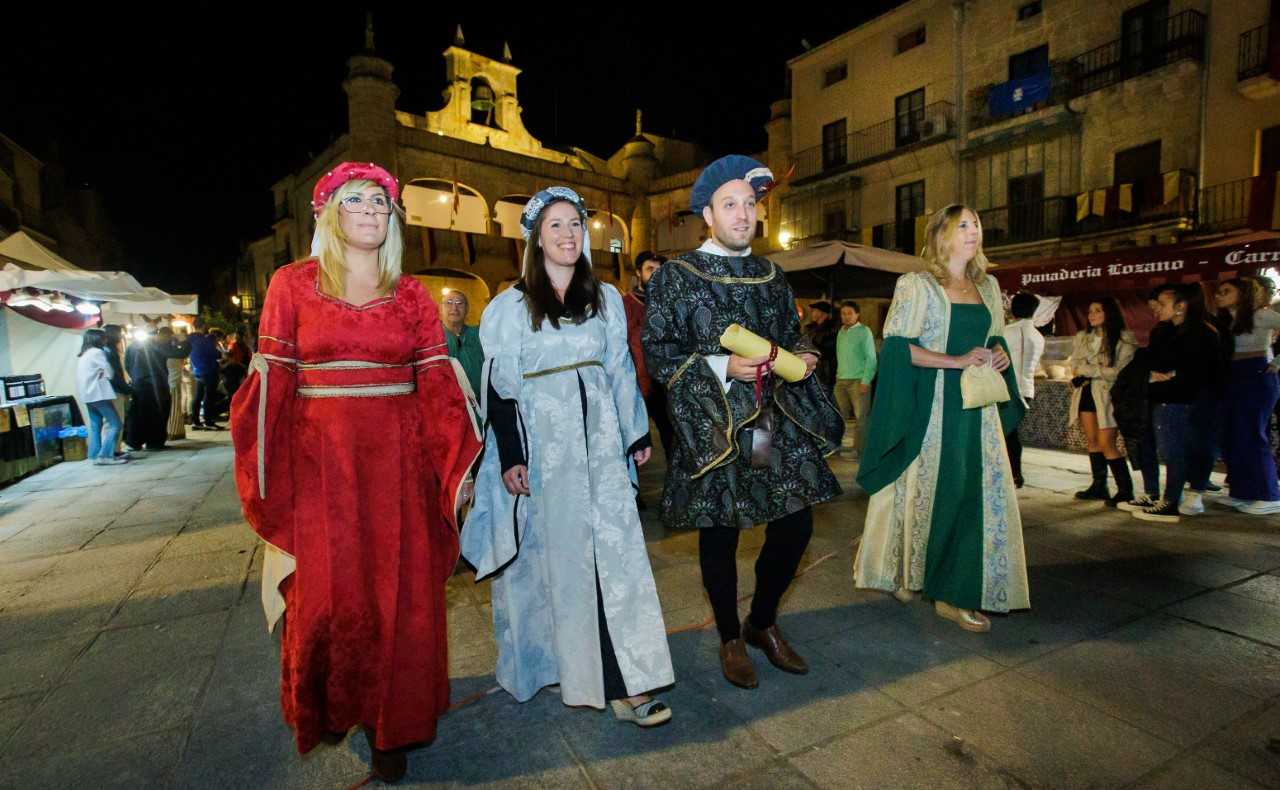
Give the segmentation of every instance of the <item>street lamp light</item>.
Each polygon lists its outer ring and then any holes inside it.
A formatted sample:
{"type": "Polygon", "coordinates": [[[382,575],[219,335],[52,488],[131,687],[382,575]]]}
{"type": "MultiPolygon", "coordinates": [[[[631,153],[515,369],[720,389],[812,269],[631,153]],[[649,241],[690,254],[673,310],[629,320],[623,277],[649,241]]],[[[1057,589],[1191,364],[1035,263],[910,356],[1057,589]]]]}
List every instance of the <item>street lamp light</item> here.
{"type": "Polygon", "coordinates": [[[241,298],[237,295],[231,296],[231,301],[233,305],[238,306],[241,304],[241,298]]]}

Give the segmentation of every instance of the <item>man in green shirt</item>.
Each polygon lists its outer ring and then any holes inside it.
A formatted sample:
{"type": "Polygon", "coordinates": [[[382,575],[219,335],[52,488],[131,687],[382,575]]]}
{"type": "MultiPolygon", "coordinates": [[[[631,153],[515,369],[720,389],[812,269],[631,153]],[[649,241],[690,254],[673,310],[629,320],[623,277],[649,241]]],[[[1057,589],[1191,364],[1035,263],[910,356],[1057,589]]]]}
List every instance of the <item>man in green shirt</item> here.
{"type": "Polygon", "coordinates": [[[464,324],[469,308],[468,299],[462,291],[450,290],[444,296],[442,307],[442,322],[449,355],[459,361],[471,386],[474,395],[477,399],[481,396],[480,387],[481,371],[484,360],[484,354],[479,335],[478,327],[464,324]]]}
{"type": "Polygon", "coordinates": [[[855,452],[861,454],[866,433],[866,425],[869,408],[870,384],[876,373],[877,356],[873,334],[869,328],[859,322],[859,307],[855,302],[847,300],[842,302],[840,313],[843,326],[838,332],[836,345],[837,371],[834,391],[837,407],[846,421],[855,421],[853,435],[855,452]]]}

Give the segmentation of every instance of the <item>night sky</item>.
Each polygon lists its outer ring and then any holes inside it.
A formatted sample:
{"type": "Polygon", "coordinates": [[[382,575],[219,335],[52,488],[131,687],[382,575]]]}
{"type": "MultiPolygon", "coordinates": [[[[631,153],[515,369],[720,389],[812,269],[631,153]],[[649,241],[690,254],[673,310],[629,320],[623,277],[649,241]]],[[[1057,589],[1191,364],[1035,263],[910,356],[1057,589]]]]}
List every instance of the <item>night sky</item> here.
{"type": "MultiPolygon", "coordinates": [[[[49,3],[50,12],[31,11],[6,9],[6,43],[0,47],[0,131],[42,159],[60,159],[73,181],[99,190],[125,249],[128,269],[146,283],[173,292],[208,292],[214,271],[234,264],[241,243],[270,233],[271,183],[306,162],[345,130],[346,102],[341,86],[348,57],[363,48],[366,5],[188,4],[89,12],[49,3]]],[[[852,11],[820,6],[779,20],[777,13],[742,15],[694,11],[652,13],[651,7],[613,3],[522,5],[496,14],[372,4],[378,54],[394,63],[400,109],[418,114],[441,108],[445,74],[441,52],[452,43],[456,24],[463,24],[468,49],[499,58],[504,40],[511,44],[526,127],[546,145],[563,149],[573,144],[607,158],[633,133],[635,108],[643,109],[645,130],[699,142],[712,154],[763,151],[770,102],[784,96],[785,62],[802,52],[802,38],[815,46],[901,3],[878,0],[848,4],[852,11]]],[[[716,12],[747,7],[716,5],[716,12]]]]}

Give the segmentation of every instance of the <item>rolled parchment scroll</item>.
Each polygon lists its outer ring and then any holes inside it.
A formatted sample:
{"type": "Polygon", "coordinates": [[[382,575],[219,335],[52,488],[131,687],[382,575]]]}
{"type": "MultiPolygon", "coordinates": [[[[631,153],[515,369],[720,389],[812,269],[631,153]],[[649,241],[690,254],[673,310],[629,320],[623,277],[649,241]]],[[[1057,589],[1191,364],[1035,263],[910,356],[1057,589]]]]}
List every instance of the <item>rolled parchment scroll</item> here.
{"type": "MultiPolygon", "coordinates": [[[[720,337],[722,347],[742,357],[752,358],[770,355],[771,344],[769,341],[735,323],[729,326],[720,337]]],[[[803,361],[787,350],[779,348],[773,367],[773,372],[788,382],[798,382],[806,376],[807,366],[803,361]]]]}

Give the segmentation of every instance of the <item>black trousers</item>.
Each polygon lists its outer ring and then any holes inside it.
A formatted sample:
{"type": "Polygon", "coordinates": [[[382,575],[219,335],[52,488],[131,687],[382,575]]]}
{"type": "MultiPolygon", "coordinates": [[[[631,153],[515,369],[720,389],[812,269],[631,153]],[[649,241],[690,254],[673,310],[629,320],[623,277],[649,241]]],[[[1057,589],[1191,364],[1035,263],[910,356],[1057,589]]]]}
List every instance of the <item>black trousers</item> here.
{"type": "Polygon", "coordinates": [[[665,388],[655,380],[651,386],[649,395],[645,397],[646,409],[650,417],[657,429],[664,453],[669,465],[674,448],[674,432],[667,408],[667,396],[665,388]]]}
{"type": "MultiPolygon", "coordinates": [[[[1006,434],[1006,446],[1011,468],[1012,474],[1015,479],[1022,479],[1022,467],[1021,463],[1023,448],[1017,428],[1006,434]]],[[[1028,412],[1030,410],[1033,398],[1026,398],[1028,412]]]]}
{"type": "MultiPolygon", "coordinates": [[[[812,510],[807,507],[801,510],[770,522],[766,528],[766,539],[755,564],[756,584],[749,615],[752,625],[758,629],[764,629],[774,625],[780,600],[794,578],[813,531],[812,510]]],[[[699,537],[699,558],[704,586],[710,600],[721,639],[724,643],[741,637],[741,627],[737,612],[737,576],[736,555],[741,529],[722,528],[701,529],[699,537]]]]}

